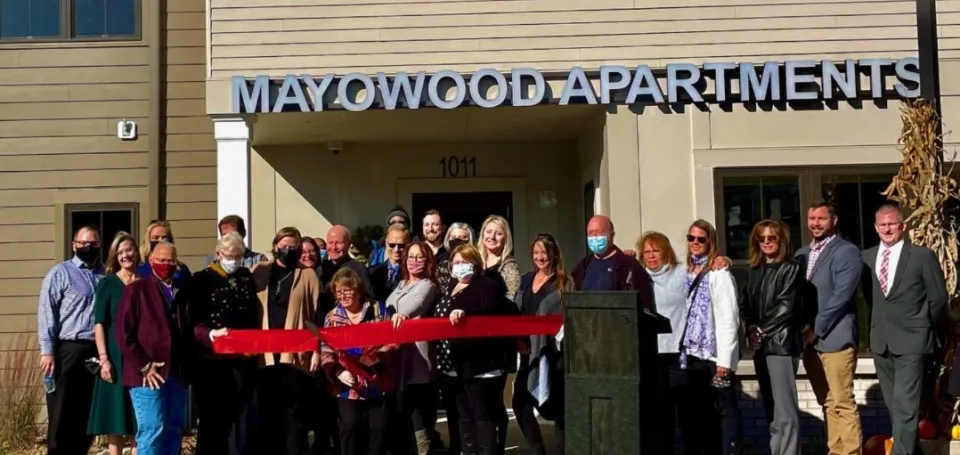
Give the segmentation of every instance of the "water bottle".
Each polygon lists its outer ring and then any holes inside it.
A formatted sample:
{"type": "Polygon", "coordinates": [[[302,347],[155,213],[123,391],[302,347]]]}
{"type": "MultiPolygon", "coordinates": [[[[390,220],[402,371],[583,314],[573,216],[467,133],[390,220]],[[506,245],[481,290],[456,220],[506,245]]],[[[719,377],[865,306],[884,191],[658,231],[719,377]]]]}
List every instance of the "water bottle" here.
{"type": "Polygon", "coordinates": [[[44,389],[47,394],[50,394],[56,391],[56,387],[54,378],[52,374],[45,374],[43,381],[44,389]]]}

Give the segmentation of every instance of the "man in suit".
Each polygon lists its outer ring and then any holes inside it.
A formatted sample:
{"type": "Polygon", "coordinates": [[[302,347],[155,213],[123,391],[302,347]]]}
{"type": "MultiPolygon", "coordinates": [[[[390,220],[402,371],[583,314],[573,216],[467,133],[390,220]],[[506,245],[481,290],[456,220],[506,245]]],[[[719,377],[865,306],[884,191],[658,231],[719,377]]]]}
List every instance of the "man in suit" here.
{"type": "Polygon", "coordinates": [[[803,293],[803,304],[808,326],[804,327],[803,336],[805,345],[804,366],[811,375],[811,384],[819,400],[824,407],[829,455],[857,455],[861,453],[862,435],[860,417],[854,395],[854,376],[856,368],[858,340],[856,306],[856,292],[862,272],[862,257],[858,247],[837,235],[836,228],[838,220],[835,208],[827,202],[818,202],[808,208],[808,228],[813,236],[813,242],[797,251],[796,258],[801,265],[806,280],[803,293]]]}
{"type": "Polygon", "coordinates": [[[881,207],[875,214],[875,228],[881,240],[880,245],[866,250],[863,255],[864,270],[869,272],[869,283],[864,276],[864,294],[871,307],[870,348],[872,352],[885,403],[891,417],[894,455],[911,455],[917,452],[919,418],[918,414],[925,357],[933,352],[936,341],[935,330],[944,313],[948,299],[944,276],[938,259],[931,249],[904,242],[904,215],[897,206],[888,204],[881,207]]]}

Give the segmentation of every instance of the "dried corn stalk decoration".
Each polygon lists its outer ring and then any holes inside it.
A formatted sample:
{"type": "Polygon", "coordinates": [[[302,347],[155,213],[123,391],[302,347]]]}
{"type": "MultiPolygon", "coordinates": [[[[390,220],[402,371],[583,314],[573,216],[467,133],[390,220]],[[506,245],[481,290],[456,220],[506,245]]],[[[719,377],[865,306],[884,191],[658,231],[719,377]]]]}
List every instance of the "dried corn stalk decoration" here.
{"type": "Polygon", "coordinates": [[[939,117],[931,102],[923,100],[911,100],[905,102],[901,109],[902,128],[898,142],[903,156],[899,171],[883,194],[900,205],[908,215],[907,219],[908,233],[911,243],[928,247],[938,256],[945,277],[949,299],[948,308],[949,319],[944,324],[947,342],[937,369],[930,374],[934,387],[923,387],[931,392],[925,397],[921,410],[922,416],[939,422],[943,436],[948,437],[952,423],[956,418],[956,400],[948,394],[946,389],[960,333],[957,329],[957,322],[960,318],[960,298],[957,291],[957,279],[958,243],[956,222],[948,211],[949,207],[958,203],[958,184],[951,174],[952,169],[944,168],[942,141],[937,132],[939,117]]]}

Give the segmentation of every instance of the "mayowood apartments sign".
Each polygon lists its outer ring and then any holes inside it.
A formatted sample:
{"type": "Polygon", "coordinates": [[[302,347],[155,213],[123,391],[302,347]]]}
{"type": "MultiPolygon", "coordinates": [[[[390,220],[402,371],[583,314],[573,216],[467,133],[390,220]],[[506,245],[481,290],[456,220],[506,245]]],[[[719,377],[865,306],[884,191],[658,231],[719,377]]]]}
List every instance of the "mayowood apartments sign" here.
{"type": "Polygon", "coordinates": [[[687,63],[668,64],[665,69],[655,70],[646,65],[629,68],[619,65],[605,65],[590,74],[577,66],[555,78],[563,81],[559,97],[554,94],[542,71],[530,68],[514,68],[504,73],[495,69],[483,69],[466,75],[452,70],[441,70],[429,75],[425,72],[368,75],[361,73],[286,76],[275,80],[266,75],[259,75],[251,79],[241,75],[233,76],[231,85],[232,109],[234,113],[302,112],[323,111],[337,105],[349,111],[362,111],[370,109],[416,109],[427,106],[445,109],[472,106],[491,108],[505,105],[522,107],[554,102],[563,105],[574,103],[601,104],[739,102],[770,102],[845,99],[877,99],[892,96],[886,85],[887,77],[894,76],[893,92],[902,99],[919,97],[919,59],[911,57],[897,60],[883,58],[849,59],[842,62],[806,60],[768,61],[759,65],[752,63],[715,62],[698,65],[687,63]],[[599,79],[599,91],[595,91],[591,79],[599,79]]]}

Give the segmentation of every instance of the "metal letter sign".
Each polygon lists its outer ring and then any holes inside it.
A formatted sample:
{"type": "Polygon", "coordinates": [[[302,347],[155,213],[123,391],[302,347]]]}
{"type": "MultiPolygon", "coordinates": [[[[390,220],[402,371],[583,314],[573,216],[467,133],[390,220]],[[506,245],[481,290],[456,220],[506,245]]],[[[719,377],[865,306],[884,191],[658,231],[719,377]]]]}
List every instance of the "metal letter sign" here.
{"type": "Polygon", "coordinates": [[[262,74],[250,79],[241,75],[233,76],[231,85],[233,113],[301,112],[320,111],[332,107],[353,111],[362,111],[374,108],[392,110],[400,108],[415,109],[425,105],[448,110],[468,105],[491,108],[507,105],[520,107],[537,105],[546,102],[591,104],[634,103],[772,102],[868,98],[876,99],[894,95],[904,98],[918,98],[920,91],[919,59],[911,57],[898,60],[876,58],[839,62],[806,60],[754,63],[715,62],[698,65],[687,63],[673,63],[656,72],[645,64],[632,69],[619,65],[605,65],[590,74],[580,67],[573,68],[556,83],[560,90],[550,90],[543,74],[532,68],[512,68],[507,74],[495,69],[487,68],[465,75],[453,70],[442,70],[430,75],[423,71],[412,74],[400,72],[393,76],[380,72],[372,77],[358,72],[339,76],[330,73],[319,77],[308,75],[287,75],[279,80],[262,74]],[[867,93],[857,94],[857,79],[861,73],[868,74],[867,93]],[[891,93],[883,79],[887,73],[895,73],[897,80],[891,93]],[[599,92],[595,91],[592,79],[599,79],[599,92]],[[548,93],[560,95],[546,100],[548,93]],[[489,94],[495,86],[496,95],[489,94]],[[706,84],[708,77],[714,84],[706,84]]]}

